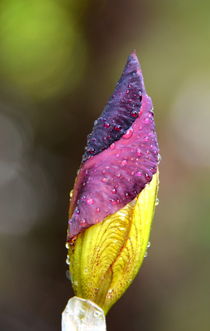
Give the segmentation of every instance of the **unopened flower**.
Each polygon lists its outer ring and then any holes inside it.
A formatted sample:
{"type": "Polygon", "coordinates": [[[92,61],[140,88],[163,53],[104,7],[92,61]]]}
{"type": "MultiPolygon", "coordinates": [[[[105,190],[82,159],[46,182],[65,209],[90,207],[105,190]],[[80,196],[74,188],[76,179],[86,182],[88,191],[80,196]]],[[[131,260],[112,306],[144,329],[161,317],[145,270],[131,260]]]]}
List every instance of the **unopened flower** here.
{"type": "Polygon", "coordinates": [[[121,77],[112,96],[105,107],[100,117],[95,121],[92,133],[88,136],[87,143],[80,168],[75,183],[71,199],[69,214],[69,224],[67,236],[68,253],[70,264],[70,271],[74,292],[79,297],[93,301],[107,313],[110,308],[120,297],[132,282],[138,271],[144,258],[147,249],[158,189],[158,173],[159,151],[155,129],[153,108],[151,98],[147,95],[140,66],[136,54],[132,53],[129,57],[121,77]]]}

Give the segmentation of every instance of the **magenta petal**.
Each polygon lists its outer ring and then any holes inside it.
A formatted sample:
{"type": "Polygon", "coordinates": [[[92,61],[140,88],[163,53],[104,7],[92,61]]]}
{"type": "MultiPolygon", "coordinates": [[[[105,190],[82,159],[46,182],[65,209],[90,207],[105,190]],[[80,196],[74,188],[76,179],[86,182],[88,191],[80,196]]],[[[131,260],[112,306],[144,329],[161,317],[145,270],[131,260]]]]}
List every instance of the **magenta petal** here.
{"type": "Polygon", "coordinates": [[[87,144],[83,158],[83,162],[92,156],[93,156],[108,148],[113,142],[119,140],[132,124],[138,115],[141,107],[142,96],[145,92],[143,81],[143,78],[140,72],[140,68],[138,60],[135,54],[131,54],[128,58],[128,60],[121,77],[112,96],[106,105],[100,117],[95,121],[93,129],[91,133],[88,137],[87,144]]]}
{"type": "Polygon", "coordinates": [[[87,149],[84,155],[83,162],[79,171],[75,184],[73,197],[71,201],[68,240],[86,228],[94,224],[101,222],[106,217],[116,212],[136,197],[141,191],[147,183],[151,181],[153,174],[157,172],[158,156],[159,151],[155,129],[153,109],[151,98],[147,96],[144,86],[143,79],[138,60],[133,52],[129,57],[126,67],[113,95],[95,126],[88,140],[88,146],[92,148],[94,156],[91,157],[87,149]],[[114,125],[120,125],[121,131],[114,130],[114,125]],[[106,128],[103,124],[103,130],[100,123],[108,123],[106,128]],[[113,122],[114,124],[111,130],[109,129],[113,122]],[[106,140],[106,145],[101,142],[106,140]],[[106,134],[107,129],[108,137],[106,134]]]}

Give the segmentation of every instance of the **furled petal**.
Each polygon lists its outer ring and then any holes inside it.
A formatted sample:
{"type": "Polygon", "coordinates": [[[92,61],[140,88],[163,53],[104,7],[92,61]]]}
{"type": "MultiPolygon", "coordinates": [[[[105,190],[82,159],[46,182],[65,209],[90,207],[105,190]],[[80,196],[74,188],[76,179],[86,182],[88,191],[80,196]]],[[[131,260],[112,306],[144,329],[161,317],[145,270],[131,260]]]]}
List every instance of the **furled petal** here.
{"type": "Polygon", "coordinates": [[[70,240],[77,235],[83,230],[94,224],[102,222],[107,216],[115,213],[121,209],[134,199],[151,180],[153,175],[157,172],[158,156],[159,151],[155,129],[153,109],[151,98],[146,94],[141,69],[136,55],[133,52],[129,57],[122,75],[116,87],[113,95],[107,104],[100,118],[96,121],[92,132],[89,136],[87,145],[74,187],[72,200],[70,206],[68,240],[70,240]]]}
{"type": "Polygon", "coordinates": [[[158,172],[153,177],[150,183],[148,183],[136,199],[114,214],[108,217],[100,223],[92,226],[79,234],[74,244],[69,245],[70,270],[73,288],[76,295],[94,302],[98,305],[107,313],[111,307],[121,296],[132,282],[138,271],[143,261],[147,248],[152,221],[155,207],[158,188],[158,172]]]}

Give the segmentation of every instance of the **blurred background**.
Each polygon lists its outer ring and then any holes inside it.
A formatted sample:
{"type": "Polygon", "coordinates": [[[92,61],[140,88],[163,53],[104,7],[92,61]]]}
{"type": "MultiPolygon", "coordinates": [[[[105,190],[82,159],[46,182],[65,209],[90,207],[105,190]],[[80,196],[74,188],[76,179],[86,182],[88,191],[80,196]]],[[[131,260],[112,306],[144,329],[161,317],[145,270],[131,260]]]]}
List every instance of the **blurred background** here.
{"type": "Polygon", "coordinates": [[[65,244],[69,195],[80,162],[87,136],[109,97],[120,75],[129,53],[135,48],[141,61],[147,90],[153,100],[162,159],[160,167],[161,175],[160,201],[153,224],[150,249],[140,272],[133,284],[122,298],[112,309],[107,318],[108,330],[151,331],[207,331],[210,327],[210,259],[210,198],[209,194],[210,176],[210,2],[191,0],[128,0],[1,0],[0,5],[0,208],[1,212],[0,237],[0,331],[45,331],[60,330],[60,317],[69,297],[73,295],[70,283],[66,276],[66,252],[65,244]]]}

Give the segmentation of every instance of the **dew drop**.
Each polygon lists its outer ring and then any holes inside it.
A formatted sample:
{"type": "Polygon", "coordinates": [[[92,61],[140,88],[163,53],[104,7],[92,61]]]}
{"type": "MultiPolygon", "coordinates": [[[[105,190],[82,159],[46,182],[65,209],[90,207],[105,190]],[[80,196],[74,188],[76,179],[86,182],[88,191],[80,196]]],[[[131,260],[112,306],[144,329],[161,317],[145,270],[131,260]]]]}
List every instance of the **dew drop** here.
{"type": "Polygon", "coordinates": [[[139,170],[136,174],[137,177],[141,177],[142,176],[142,172],[140,171],[139,170]]]}
{"type": "Polygon", "coordinates": [[[162,161],[161,160],[161,156],[162,155],[158,154],[158,162],[162,161]]]}
{"type": "Polygon", "coordinates": [[[109,128],[110,126],[111,125],[107,122],[105,122],[103,126],[106,128],[109,128]]]}
{"type": "Polygon", "coordinates": [[[138,112],[134,110],[131,112],[131,116],[135,118],[138,117],[138,112]]]}
{"type": "Polygon", "coordinates": [[[150,137],[146,136],[142,139],[146,142],[148,142],[149,138],[150,137]]]}
{"type": "Polygon", "coordinates": [[[144,259],[145,258],[148,256],[148,252],[146,251],[144,255],[144,259]]]}
{"type": "Polygon", "coordinates": [[[66,262],[67,265],[70,265],[70,262],[69,255],[67,255],[66,262]]]}
{"type": "Polygon", "coordinates": [[[73,188],[70,192],[70,198],[72,198],[73,194],[73,188]]]}
{"type": "Polygon", "coordinates": [[[87,199],[86,201],[88,205],[92,205],[94,202],[95,201],[91,198],[87,199]]]}
{"type": "Polygon", "coordinates": [[[100,208],[96,208],[96,212],[99,213],[100,212],[100,208]]]}
{"type": "Polygon", "coordinates": [[[158,206],[159,204],[159,199],[157,198],[156,197],[155,206],[158,206]]]}
{"type": "Polygon", "coordinates": [[[104,183],[108,182],[108,179],[105,177],[104,177],[100,180],[104,183]]]}
{"type": "Polygon", "coordinates": [[[119,199],[116,200],[112,199],[111,201],[112,205],[116,205],[120,203],[119,199]]]}
{"type": "Polygon", "coordinates": [[[78,207],[76,207],[75,210],[75,214],[78,214],[76,215],[80,214],[80,211],[78,207]]]}
{"type": "Polygon", "coordinates": [[[131,138],[133,134],[133,128],[129,128],[131,129],[128,129],[124,135],[123,134],[122,138],[127,139],[131,138]]]}
{"type": "Polygon", "coordinates": [[[143,122],[146,124],[150,123],[150,119],[147,117],[145,118],[144,118],[143,122]]]}
{"type": "Polygon", "coordinates": [[[147,173],[145,175],[146,180],[150,181],[152,177],[147,173]]]}
{"type": "Polygon", "coordinates": [[[113,150],[115,149],[115,143],[113,143],[110,145],[110,149],[113,150]]]}
{"type": "Polygon", "coordinates": [[[65,245],[66,249],[69,249],[70,247],[69,243],[67,241],[65,245]]]}
{"type": "Polygon", "coordinates": [[[96,151],[95,150],[93,147],[88,147],[87,149],[87,153],[88,152],[92,154],[96,151]]]}
{"type": "Polygon", "coordinates": [[[86,220],[85,219],[81,219],[80,221],[80,225],[83,226],[87,225],[86,224],[86,220]]]}
{"type": "Polygon", "coordinates": [[[142,153],[140,148],[138,148],[137,151],[137,156],[142,156],[142,153]]]}
{"type": "Polygon", "coordinates": [[[116,188],[113,188],[112,191],[113,194],[116,194],[117,192],[116,188]]]}
{"type": "Polygon", "coordinates": [[[151,245],[151,242],[149,241],[148,240],[147,247],[148,249],[151,245]]]}
{"type": "Polygon", "coordinates": [[[114,128],[115,131],[119,132],[121,130],[121,126],[119,125],[115,125],[114,128]]]}
{"type": "Polygon", "coordinates": [[[126,159],[125,161],[124,159],[121,163],[122,166],[125,166],[127,163],[126,159]]]}

